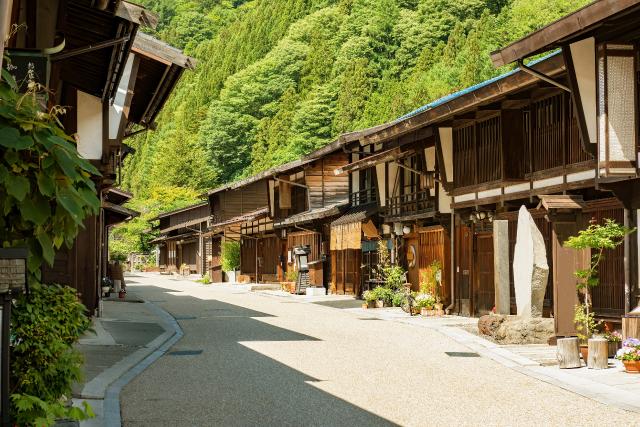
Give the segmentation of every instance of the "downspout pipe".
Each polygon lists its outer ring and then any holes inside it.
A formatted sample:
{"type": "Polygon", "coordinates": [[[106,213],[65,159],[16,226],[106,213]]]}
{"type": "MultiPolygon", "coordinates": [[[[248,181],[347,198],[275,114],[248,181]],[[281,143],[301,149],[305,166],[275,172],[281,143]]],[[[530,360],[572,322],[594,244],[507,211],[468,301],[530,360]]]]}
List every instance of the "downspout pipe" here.
{"type": "Polygon", "coordinates": [[[450,227],[451,231],[450,244],[450,268],[451,273],[450,277],[451,295],[451,301],[450,305],[445,308],[445,313],[449,313],[455,306],[455,246],[455,215],[454,210],[452,207],[450,217],[450,227]]]}

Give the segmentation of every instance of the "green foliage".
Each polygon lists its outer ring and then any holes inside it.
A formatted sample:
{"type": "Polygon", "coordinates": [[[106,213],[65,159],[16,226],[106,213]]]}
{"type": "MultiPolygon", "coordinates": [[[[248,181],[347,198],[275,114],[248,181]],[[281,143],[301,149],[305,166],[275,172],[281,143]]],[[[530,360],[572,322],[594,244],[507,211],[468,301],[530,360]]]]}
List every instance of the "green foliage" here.
{"type": "Polygon", "coordinates": [[[424,308],[429,309],[433,309],[436,302],[435,298],[432,294],[424,293],[416,293],[414,297],[415,301],[415,307],[418,309],[424,308]]]}
{"type": "Polygon", "coordinates": [[[420,281],[419,285],[421,293],[431,295],[435,298],[436,302],[440,302],[442,266],[440,260],[435,260],[425,269],[420,271],[420,281]]]}
{"type": "Polygon", "coordinates": [[[579,269],[574,273],[577,278],[576,288],[583,298],[582,304],[576,306],[574,317],[579,338],[583,341],[591,337],[595,327],[594,313],[590,311],[591,307],[591,299],[589,289],[599,284],[598,268],[605,255],[605,250],[612,250],[624,242],[625,236],[636,230],[621,225],[610,219],[605,219],[603,224],[598,224],[594,221],[584,230],[579,231],[578,236],[572,236],[564,242],[564,246],[578,250],[591,250],[591,261],[588,269],[579,269]]]}
{"type": "Polygon", "coordinates": [[[392,300],[392,306],[395,307],[401,307],[404,302],[406,298],[406,296],[404,292],[395,291],[393,295],[392,300]]]}
{"type": "Polygon", "coordinates": [[[75,289],[57,285],[43,285],[33,282],[30,287],[30,295],[20,295],[16,298],[12,312],[11,382],[14,405],[13,418],[18,425],[52,425],[55,418],[83,419],[93,416],[89,407],[82,409],[76,408],[66,408],[64,404],[65,399],[71,396],[72,383],[81,379],[82,355],[72,346],[91,324],[85,313],[85,307],[79,302],[75,289]]]}
{"type": "Polygon", "coordinates": [[[367,302],[367,303],[371,303],[377,300],[375,293],[371,290],[367,290],[363,292],[362,296],[363,300],[367,302]]]}
{"type": "Polygon", "coordinates": [[[152,220],[160,213],[182,208],[198,202],[198,193],[191,189],[182,187],[158,186],[150,190],[148,198],[137,197],[131,200],[126,206],[136,211],[140,212],[140,216],[129,221],[118,225],[110,230],[109,247],[109,252],[112,259],[126,260],[130,253],[149,253],[153,245],[149,242],[157,236],[157,232],[152,232],[152,220]]]}
{"type": "Polygon", "coordinates": [[[207,285],[212,283],[211,280],[209,273],[207,271],[201,278],[196,281],[198,282],[207,285]]]}
{"type": "Polygon", "coordinates": [[[3,159],[0,165],[0,247],[28,246],[29,250],[29,270],[35,281],[40,278],[40,268],[45,261],[52,266],[55,251],[65,244],[70,247],[85,218],[98,213],[100,204],[91,176],[100,174],[90,163],[79,156],[74,140],[64,132],[56,116],[64,111],[54,107],[49,113],[41,111],[39,86],[31,84],[26,94],[18,94],[16,83],[6,70],[2,70],[3,79],[0,83],[0,149],[3,159]]]}
{"type": "Polygon", "coordinates": [[[160,183],[204,190],[293,159],[330,141],[340,133],[376,125],[393,119],[444,95],[492,77],[504,71],[493,69],[488,53],[586,4],[588,0],[264,0],[244,1],[218,0],[143,0],[144,4],[160,13],[160,23],[156,35],[196,56],[199,62],[196,70],[185,74],[159,120],[162,125],[158,131],[135,138],[132,143],[139,153],[127,159],[123,183],[138,196],[147,197],[149,190],[160,183]]]}
{"type": "Polygon", "coordinates": [[[391,289],[384,286],[378,286],[371,291],[373,295],[371,295],[375,298],[374,300],[384,301],[385,305],[389,306],[392,305],[394,297],[394,291],[391,289]]]}
{"type": "Polygon", "coordinates": [[[237,270],[240,266],[240,243],[235,241],[225,241],[222,246],[222,256],[221,254],[222,262],[222,267],[223,271],[233,271],[237,270]]]}

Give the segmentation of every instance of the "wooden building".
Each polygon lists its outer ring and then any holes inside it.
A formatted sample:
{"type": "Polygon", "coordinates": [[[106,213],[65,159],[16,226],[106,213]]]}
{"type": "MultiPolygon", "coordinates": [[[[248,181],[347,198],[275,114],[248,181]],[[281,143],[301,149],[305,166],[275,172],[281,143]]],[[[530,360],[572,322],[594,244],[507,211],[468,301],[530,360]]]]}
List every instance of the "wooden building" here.
{"type": "Polygon", "coordinates": [[[211,261],[208,268],[213,282],[221,282],[225,280],[221,264],[222,249],[224,242],[240,242],[240,275],[245,276],[248,280],[259,281],[275,281],[278,275],[276,259],[273,255],[278,245],[278,240],[273,231],[273,225],[268,215],[267,202],[267,184],[263,173],[208,191],[209,215],[209,231],[206,237],[211,247],[211,261]]]}
{"type": "MultiPolygon", "coordinates": [[[[555,288],[560,288],[563,283],[576,282],[570,275],[575,266],[586,263],[588,258],[576,260],[575,252],[558,247],[556,241],[584,226],[587,220],[593,218],[599,222],[608,217],[633,228],[640,225],[640,203],[639,144],[640,118],[638,99],[640,81],[638,77],[640,0],[619,1],[599,0],[492,54],[492,61],[497,66],[516,62],[520,64],[527,58],[539,53],[560,48],[566,70],[562,88],[567,110],[572,108],[571,142],[580,152],[579,157],[564,158],[571,162],[588,159],[589,168],[580,173],[589,177],[589,186],[576,191],[567,191],[582,197],[582,202],[568,210],[541,199],[551,218],[555,288]]],[[[616,321],[638,304],[640,267],[638,252],[638,233],[627,238],[622,246],[606,254],[604,264],[600,269],[600,285],[593,289],[593,307],[600,317],[616,321]]],[[[569,335],[572,331],[568,297],[555,302],[558,335],[569,335]]],[[[536,75],[557,88],[559,83],[545,75],[536,75]]],[[[544,135],[539,135],[539,145],[550,139],[544,135]]],[[[560,289],[555,294],[561,296],[560,289]]]]}
{"type": "Polygon", "coordinates": [[[99,215],[87,218],[73,248],[57,251],[54,266],[43,266],[43,281],[56,282],[76,287],[89,312],[93,314],[98,306],[101,277],[105,274],[104,267],[106,255],[106,231],[116,219],[130,216],[114,199],[122,197],[109,190],[117,185],[117,172],[124,157],[132,152],[122,141],[134,131],[155,127],[153,121],[178,79],[183,69],[192,67],[193,63],[177,51],[149,37],[146,46],[135,46],[139,27],[156,27],[157,17],[142,7],[125,1],[109,1],[104,4],[87,0],[54,0],[43,2],[17,0],[12,2],[9,23],[19,25],[20,30],[9,39],[5,53],[17,68],[13,71],[21,82],[31,66],[37,82],[47,88],[47,108],[57,105],[67,106],[67,113],[61,119],[66,131],[76,137],[79,154],[93,163],[103,175],[94,179],[103,205],[99,215]],[[151,84],[154,90],[148,91],[144,84],[151,84]],[[144,111],[141,116],[133,113],[140,110],[144,111]]]}
{"type": "Polygon", "coordinates": [[[205,201],[194,205],[160,214],[153,220],[158,221],[157,229],[161,235],[151,242],[159,245],[159,257],[158,261],[161,271],[200,274],[204,274],[207,266],[207,251],[204,234],[206,233],[209,214],[208,202],[205,201]],[[188,268],[182,270],[183,265],[188,268]]]}
{"type": "MultiPolygon", "coordinates": [[[[353,216],[349,226],[363,231],[359,248],[351,247],[355,256],[363,257],[356,267],[361,271],[344,272],[348,276],[360,275],[360,289],[369,288],[375,284],[371,271],[377,263],[377,240],[382,239],[388,242],[393,260],[407,270],[407,280],[415,291],[419,289],[421,273],[426,271],[437,260],[442,268],[442,283],[439,293],[445,303],[449,304],[451,260],[450,225],[451,221],[450,200],[442,184],[443,162],[436,132],[429,128],[423,128],[400,135],[391,134],[376,139],[376,144],[369,140],[389,128],[393,124],[387,124],[361,132],[349,148],[351,155],[351,163],[335,171],[337,175],[349,174],[351,191],[351,210],[360,213],[353,216]]],[[[338,220],[334,224],[334,230],[343,233],[346,222],[338,220]]],[[[341,269],[339,265],[335,272],[339,277],[341,269]]]]}

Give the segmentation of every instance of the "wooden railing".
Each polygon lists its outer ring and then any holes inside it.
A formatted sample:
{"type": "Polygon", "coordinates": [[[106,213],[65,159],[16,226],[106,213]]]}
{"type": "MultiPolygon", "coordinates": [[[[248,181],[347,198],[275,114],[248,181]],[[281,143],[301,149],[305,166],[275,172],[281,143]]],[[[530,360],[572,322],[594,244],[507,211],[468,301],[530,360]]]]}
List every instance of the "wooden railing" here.
{"type": "Polygon", "coordinates": [[[377,192],[375,188],[369,188],[362,190],[350,194],[350,200],[351,206],[356,206],[363,205],[369,203],[373,203],[377,202],[377,192]]]}
{"type": "Polygon", "coordinates": [[[397,218],[415,215],[420,215],[435,212],[436,208],[435,198],[430,196],[429,189],[387,198],[387,202],[382,214],[385,218],[397,218]]]}

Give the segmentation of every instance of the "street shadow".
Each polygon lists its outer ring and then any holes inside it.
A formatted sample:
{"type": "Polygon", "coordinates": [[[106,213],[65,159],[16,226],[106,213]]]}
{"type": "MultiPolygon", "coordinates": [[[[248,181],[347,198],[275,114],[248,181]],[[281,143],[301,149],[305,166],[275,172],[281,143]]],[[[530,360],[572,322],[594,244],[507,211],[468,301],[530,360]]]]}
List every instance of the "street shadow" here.
{"type": "Polygon", "coordinates": [[[345,300],[325,301],[321,301],[313,302],[313,304],[335,308],[340,309],[344,309],[361,308],[363,301],[354,299],[352,300],[345,300]]]}
{"type": "MultiPolygon", "coordinates": [[[[186,318],[179,321],[184,333],[183,338],[164,356],[125,389],[121,399],[123,419],[125,425],[264,426],[322,425],[335,426],[391,426],[395,424],[377,415],[318,388],[314,384],[321,385],[322,379],[313,377],[277,360],[250,348],[252,342],[281,342],[289,355],[298,351],[303,342],[318,342],[317,338],[262,322],[258,318],[273,318],[273,315],[216,300],[203,300],[188,296],[178,296],[166,293],[164,297],[167,301],[162,307],[176,316],[186,318]]],[[[293,366],[304,366],[303,354],[293,366]]],[[[143,287],[136,287],[144,294],[143,287]]]]}

